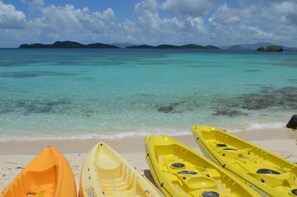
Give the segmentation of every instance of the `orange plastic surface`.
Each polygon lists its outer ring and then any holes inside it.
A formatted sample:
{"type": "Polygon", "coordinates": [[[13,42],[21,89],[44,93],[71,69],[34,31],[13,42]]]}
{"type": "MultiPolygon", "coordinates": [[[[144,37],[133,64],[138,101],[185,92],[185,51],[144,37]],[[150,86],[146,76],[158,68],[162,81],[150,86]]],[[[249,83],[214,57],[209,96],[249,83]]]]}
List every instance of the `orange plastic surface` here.
{"type": "Polygon", "coordinates": [[[47,147],[24,169],[4,191],[1,197],[76,197],[77,193],[76,186],[73,174],[70,166],[65,158],[59,151],[52,147],[47,147]]]}

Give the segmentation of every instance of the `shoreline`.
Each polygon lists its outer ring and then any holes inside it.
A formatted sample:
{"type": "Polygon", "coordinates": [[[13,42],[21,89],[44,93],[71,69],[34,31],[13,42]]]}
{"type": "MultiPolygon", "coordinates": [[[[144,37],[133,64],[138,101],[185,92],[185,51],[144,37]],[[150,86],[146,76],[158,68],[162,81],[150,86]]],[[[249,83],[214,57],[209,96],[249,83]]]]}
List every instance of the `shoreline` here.
{"type": "MultiPolygon", "coordinates": [[[[100,141],[100,139],[89,139],[85,140],[57,140],[25,141],[0,142],[0,191],[3,191],[18,174],[25,167],[48,145],[53,146],[63,153],[72,168],[76,181],[77,187],[79,184],[80,170],[81,170],[84,160],[87,154],[94,145],[100,141]]],[[[263,129],[238,132],[231,132],[235,135],[251,142],[294,163],[297,163],[297,146],[296,142],[297,138],[297,131],[285,128],[279,129],[263,129]]],[[[121,154],[130,164],[138,169],[143,175],[149,168],[145,159],[144,148],[144,136],[137,136],[115,139],[106,139],[102,140],[121,154]]],[[[177,140],[200,152],[200,148],[192,135],[182,135],[178,136],[172,136],[177,140]]]]}
{"type": "MultiPolygon", "coordinates": [[[[54,146],[60,151],[64,153],[87,153],[94,145],[100,141],[104,141],[106,143],[111,145],[115,150],[121,152],[119,153],[135,152],[135,148],[139,149],[139,148],[143,149],[143,142],[145,135],[138,135],[136,136],[131,136],[120,138],[107,138],[99,139],[101,138],[87,139],[62,139],[56,140],[52,139],[46,140],[39,140],[9,141],[0,141],[0,155],[23,154],[36,154],[42,151],[45,147],[50,146],[54,146]],[[75,145],[79,144],[79,146],[75,145]]],[[[249,141],[269,140],[274,139],[297,139],[297,131],[292,130],[287,128],[271,128],[267,129],[256,129],[252,130],[232,131],[230,133],[249,141]]],[[[166,133],[163,135],[168,135],[173,137],[178,140],[186,144],[190,141],[189,145],[195,142],[192,134],[183,134],[179,135],[166,133]]],[[[229,132],[228,130],[225,131],[229,132]]]]}

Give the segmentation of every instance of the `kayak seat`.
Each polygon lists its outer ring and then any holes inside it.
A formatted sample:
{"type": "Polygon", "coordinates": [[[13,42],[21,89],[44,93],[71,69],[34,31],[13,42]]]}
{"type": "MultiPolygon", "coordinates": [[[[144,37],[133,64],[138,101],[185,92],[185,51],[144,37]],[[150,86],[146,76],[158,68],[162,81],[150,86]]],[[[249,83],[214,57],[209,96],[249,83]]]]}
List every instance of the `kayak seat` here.
{"type": "Polygon", "coordinates": [[[234,148],[227,148],[229,147],[223,149],[223,150],[236,151],[238,150],[234,148]]]}
{"type": "Polygon", "coordinates": [[[197,172],[186,170],[181,170],[183,171],[179,171],[178,174],[183,174],[192,175],[196,175],[197,173],[197,172]]]}
{"type": "Polygon", "coordinates": [[[52,184],[45,184],[47,185],[43,185],[40,187],[36,188],[35,187],[33,191],[29,192],[28,192],[26,197],[39,197],[54,196],[55,189],[54,189],[52,184]]]}
{"type": "Polygon", "coordinates": [[[164,156],[163,161],[165,165],[169,172],[170,171],[174,171],[176,170],[181,171],[179,170],[184,169],[186,168],[186,164],[182,161],[183,160],[177,157],[165,157],[164,156]]]}
{"type": "MultiPolygon", "coordinates": [[[[111,177],[105,177],[100,180],[102,185],[103,185],[105,191],[120,191],[129,190],[132,186],[134,179],[135,178],[133,173],[128,169],[126,165],[119,165],[115,170],[119,170],[117,176],[111,177]]],[[[114,172],[110,171],[109,174],[113,173],[114,172]]]]}
{"type": "Polygon", "coordinates": [[[226,144],[222,143],[215,143],[215,148],[225,150],[231,150],[236,151],[237,149],[231,146],[231,147],[226,144]]]}
{"type": "Polygon", "coordinates": [[[227,146],[229,145],[222,143],[218,143],[214,146],[218,149],[224,151],[235,151],[235,153],[244,154],[246,153],[248,149],[244,148],[242,148],[238,149],[231,146],[227,146]]]}
{"type": "Polygon", "coordinates": [[[227,145],[222,143],[219,143],[215,145],[218,147],[227,147],[227,145]]]}
{"type": "Polygon", "coordinates": [[[209,177],[203,176],[196,176],[192,177],[186,176],[188,177],[183,177],[182,181],[186,183],[185,184],[188,188],[193,189],[197,189],[201,188],[208,189],[216,189],[217,187],[215,180],[209,177]]]}
{"type": "Polygon", "coordinates": [[[169,166],[172,168],[176,169],[180,169],[185,168],[185,164],[183,163],[182,163],[176,162],[178,163],[173,163],[169,166]]]}
{"type": "Polygon", "coordinates": [[[228,147],[224,148],[217,152],[220,153],[222,156],[234,159],[247,158],[251,155],[250,154],[249,149],[245,148],[241,149],[237,149],[232,147],[228,147]]]}
{"type": "Polygon", "coordinates": [[[25,189],[27,196],[41,196],[39,197],[46,196],[54,196],[56,185],[56,178],[57,170],[55,165],[44,170],[36,171],[27,171],[23,176],[23,180],[25,189]]]}
{"type": "Polygon", "coordinates": [[[270,169],[260,168],[262,169],[258,169],[256,172],[256,173],[261,174],[273,174],[277,175],[281,173],[280,172],[270,169]]]}
{"type": "Polygon", "coordinates": [[[202,197],[219,197],[220,196],[217,192],[213,191],[206,191],[202,193],[202,197]]]}
{"type": "Polygon", "coordinates": [[[121,178],[121,173],[123,173],[122,170],[122,165],[120,164],[116,165],[111,165],[111,167],[110,168],[104,167],[106,166],[102,167],[98,165],[97,166],[97,173],[99,178],[104,181],[105,180],[114,180],[118,178],[121,178]]]}
{"type": "Polygon", "coordinates": [[[296,183],[294,179],[291,176],[290,178],[290,173],[281,173],[275,170],[263,168],[259,168],[255,173],[250,173],[251,176],[264,183],[271,186],[272,187],[290,187],[296,183]]]}

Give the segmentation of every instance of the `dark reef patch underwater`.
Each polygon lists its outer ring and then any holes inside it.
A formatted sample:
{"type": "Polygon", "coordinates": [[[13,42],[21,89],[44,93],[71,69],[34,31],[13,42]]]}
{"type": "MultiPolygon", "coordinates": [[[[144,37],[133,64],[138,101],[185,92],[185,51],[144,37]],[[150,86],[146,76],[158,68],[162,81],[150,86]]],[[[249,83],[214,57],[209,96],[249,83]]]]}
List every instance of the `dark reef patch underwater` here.
{"type": "MultiPolygon", "coordinates": [[[[199,94],[194,94],[194,95],[181,98],[177,98],[167,103],[159,102],[158,99],[151,95],[147,96],[151,99],[138,98],[137,102],[130,100],[129,103],[117,103],[120,101],[112,101],[102,102],[96,99],[85,101],[78,103],[69,99],[22,99],[4,100],[0,101],[0,114],[13,113],[15,112],[23,115],[38,114],[74,114],[88,117],[100,112],[101,108],[107,108],[116,104],[117,104],[120,110],[126,109],[127,110],[151,110],[159,112],[157,113],[170,114],[178,114],[190,112],[198,112],[207,107],[203,101],[199,100],[199,94]],[[92,108],[93,104],[98,108],[92,108]]],[[[272,111],[277,110],[297,110],[297,87],[286,87],[278,89],[263,87],[257,92],[249,94],[245,94],[235,97],[227,99],[216,97],[212,98],[213,105],[209,107],[213,110],[212,116],[227,116],[231,117],[238,116],[246,116],[256,110],[265,110],[267,109],[272,111]]]]}
{"type": "Polygon", "coordinates": [[[297,110],[297,87],[286,87],[278,89],[271,88],[267,87],[263,87],[259,92],[255,93],[242,95],[229,100],[230,101],[223,101],[224,105],[216,109],[214,115],[225,115],[229,116],[242,115],[247,115],[246,110],[251,111],[256,110],[272,109],[272,108],[276,109],[285,110],[297,110]],[[245,110],[243,113],[242,110],[245,110]]]}
{"type": "MultiPolygon", "coordinates": [[[[297,87],[286,87],[278,89],[267,87],[262,87],[258,92],[249,94],[245,94],[229,99],[224,99],[218,98],[215,102],[215,107],[213,107],[213,116],[234,116],[247,115],[255,110],[273,109],[288,110],[297,110],[297,87]]],[[[179,113],[191,110],[194,111],[201,107],[198,103],[198,101],[195,105],[195,100],[200,98],[195,95],[193,98],[183,99],[177,102],[173,102],[163,105],[158,105],[157,111],[163,113],[179,113]],[[193,109],[189,109],[191,105],[193,109]]]]}
{"type": "Polygon", "coordinates": [[[40,114],[42,113],[47,114],[54,113],[59,114],[63,114],[67,113],[70,109],[71,102],[66,100],[55,100],[57,101],[49,100],[18,100],[16,101],[6,102],[4,103],[0,102],[0,114],[2,114],[14,112],[18,112],[22,114],[23,115],[40,114]]]}

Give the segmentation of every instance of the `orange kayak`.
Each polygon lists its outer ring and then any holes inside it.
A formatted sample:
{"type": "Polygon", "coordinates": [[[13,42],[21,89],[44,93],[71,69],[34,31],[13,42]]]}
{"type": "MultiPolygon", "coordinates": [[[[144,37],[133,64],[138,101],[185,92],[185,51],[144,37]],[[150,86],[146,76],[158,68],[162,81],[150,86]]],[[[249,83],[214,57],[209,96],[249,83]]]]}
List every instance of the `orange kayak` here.
{"type": "Polygon", "coordinates": [[[73,173],[69,164],[63,155],[59,151],[52,147],[47,147],[18,175],[15,179],[4,191],[1,197],[76,197],[77,193],[76,186],[73,173]]]}

